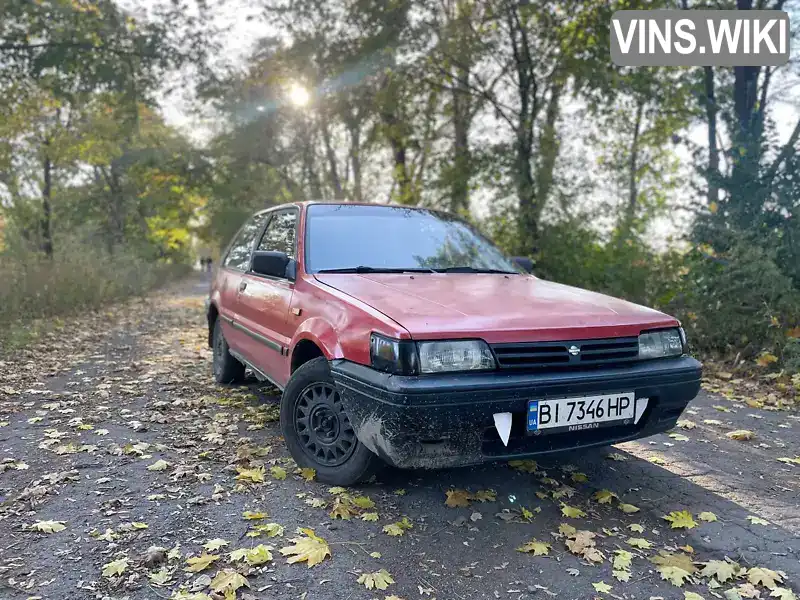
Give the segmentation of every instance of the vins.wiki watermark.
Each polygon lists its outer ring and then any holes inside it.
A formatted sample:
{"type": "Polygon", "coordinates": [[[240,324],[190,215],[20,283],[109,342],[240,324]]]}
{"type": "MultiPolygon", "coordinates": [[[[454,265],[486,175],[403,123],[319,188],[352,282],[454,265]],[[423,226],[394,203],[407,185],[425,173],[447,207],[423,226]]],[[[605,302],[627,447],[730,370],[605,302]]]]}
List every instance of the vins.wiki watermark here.
{"type": "Polygon", "coordinates": [[[775,10],[622,10],[613,14],[611,24],[611,56],[614,63],[621,66],[779,66],[788,62],[790,53],[790,24],[787,12],[775,10]]]}

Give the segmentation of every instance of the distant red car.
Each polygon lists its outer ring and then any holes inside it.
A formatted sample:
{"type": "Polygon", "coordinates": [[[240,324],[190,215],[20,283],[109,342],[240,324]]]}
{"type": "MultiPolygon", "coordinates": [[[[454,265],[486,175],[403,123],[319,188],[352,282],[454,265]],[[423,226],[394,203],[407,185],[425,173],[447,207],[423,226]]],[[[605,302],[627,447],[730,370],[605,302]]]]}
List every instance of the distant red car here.
{"type": "Polygon", "coordinates": [[[240,381],[248,366],[259,379],[271,381],[282,390],[281,426],[288,448],[298,464],[316,469],[319,480],[346,486],[370,476],[383,461],[399,467],[434,468],[520,458],[545,453],[607,445],[670,430],[700,387],[701,363],[687,355],[685,335],[677,319],[639,305],[537,278],[523,259],[510,259],[468,224],[447,213],[421,208],[340,203],[297,203],[258,212],[245,223],[230,244],[213,279],[207,312],[214,378],[221,383],[240,381]]]}

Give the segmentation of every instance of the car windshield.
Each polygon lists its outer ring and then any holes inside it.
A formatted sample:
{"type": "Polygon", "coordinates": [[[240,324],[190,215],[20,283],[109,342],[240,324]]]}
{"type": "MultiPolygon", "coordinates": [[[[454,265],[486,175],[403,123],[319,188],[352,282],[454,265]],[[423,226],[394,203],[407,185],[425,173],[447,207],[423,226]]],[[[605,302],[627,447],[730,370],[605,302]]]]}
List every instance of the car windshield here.
{"type": "Polygon", "coordinates": [[[423,209],[375,205],[322,204],[309,206],[307,214],[306,253],[306,271],[311,272],[393,272],[412,271],[435,272],[489,272],[520,273],[519,269],[497,248],[465,222],[445,213],[423,209]]]}

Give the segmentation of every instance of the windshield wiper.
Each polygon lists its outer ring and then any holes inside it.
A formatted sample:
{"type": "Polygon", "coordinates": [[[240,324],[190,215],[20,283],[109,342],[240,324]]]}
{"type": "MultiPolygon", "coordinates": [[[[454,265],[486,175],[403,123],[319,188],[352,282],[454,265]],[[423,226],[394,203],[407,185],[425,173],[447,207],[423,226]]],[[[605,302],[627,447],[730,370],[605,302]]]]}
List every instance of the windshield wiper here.
{"type": "Polygon", "coordinates": [[[436,269],[436,272],[443,273],[483,273],[506,274],[520,274],[519,272],[506,270],[490,269],[476,268],[469,266],[459,266],[447,268],[436,269]]]}
{"type": "Polygon", "coordinates": [[[380,267],[356,266],[356,267],[325,269],[317,271],[319,273],[355,273],[359,274],[366,273],[404,273],[408,272],[419,273],[435,273],[436,271],[430,268],[388,268],[380,267]]]}

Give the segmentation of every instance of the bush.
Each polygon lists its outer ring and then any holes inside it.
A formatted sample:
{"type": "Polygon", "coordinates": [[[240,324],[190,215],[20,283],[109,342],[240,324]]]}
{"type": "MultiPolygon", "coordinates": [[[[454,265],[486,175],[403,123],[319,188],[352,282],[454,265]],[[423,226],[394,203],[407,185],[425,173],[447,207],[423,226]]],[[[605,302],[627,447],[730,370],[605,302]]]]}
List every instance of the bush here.
{"type": "Polygon", "coordinates": [[[782,360],[787,372],[791,375],[800,374],[800,338],[789,338],[783,349],[782,356],[782,360]]]}
{"type": "Polygon", "coordinates": [[[17,248],[0,254],[0,319],[0,336],[10,325],[35,319],[59,316],[86,310],[91,310],[113,301],[143,294],[152,288],[177,275],[185,273],[187,269],[185,265],[145,261],[132,255],[124,254],[109,255],[94,248],[75,243],[62,242],[57,245],[57,251],[52,260],[45,258],[39,253],[17,248]]]}

